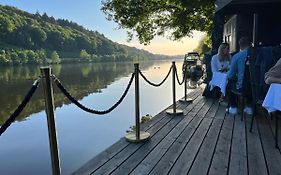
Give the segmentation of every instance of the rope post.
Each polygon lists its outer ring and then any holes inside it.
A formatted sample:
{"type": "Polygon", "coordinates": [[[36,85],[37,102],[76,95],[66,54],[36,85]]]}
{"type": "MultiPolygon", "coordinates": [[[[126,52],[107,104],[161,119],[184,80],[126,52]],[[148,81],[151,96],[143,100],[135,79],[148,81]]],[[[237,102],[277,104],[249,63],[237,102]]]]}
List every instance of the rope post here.
{"type": "Polygon", "coordinates": [[[178,115],[183,114],[183,111],[178,109],[176,109],[176,68],[175,61],[173,61],[172,64],[173,69],[172,76],[172,86],[173,100],[173,104],[172,109],[168,109],[165,111],[169,114],[174,115],[178,115]]]}
{"type": "Polygon", "coordinates": [[[135,132],[130,132],[125,135],[126,140],[130,142],[139,142],[146,141],[150,138],[150,134],[146,132],[140,131],[140,111],[139,94],[139,65],[137,62],[135,65],[134,63],[135,71],[134,69],[135,77],[135,132]]]}
{"type": "Polygon", "coordinates": [[[193,102],[193,99],[191,98],[187,98],[187,80],[186,76],[187,72],[187,67],[186,56],[184,59],[184,76],[183,74],[184,78],[184,99],[180,99],[180,102],[193,102]]]}
{"type": "Polygon", "coordinates": [[[52,174],[55,175],[60,175],[60,162],[59,157],[57,140],[56,133],[55,115],[54,110],[54,105],[53,90],[50,77],[51,73],[51,68],[49,67],[42,67],[40,68],[43,79],[43,85],[45,100],[46,112],[47,116],[48,128],[49,138],[50,150],[52,165],[52,174]]]}

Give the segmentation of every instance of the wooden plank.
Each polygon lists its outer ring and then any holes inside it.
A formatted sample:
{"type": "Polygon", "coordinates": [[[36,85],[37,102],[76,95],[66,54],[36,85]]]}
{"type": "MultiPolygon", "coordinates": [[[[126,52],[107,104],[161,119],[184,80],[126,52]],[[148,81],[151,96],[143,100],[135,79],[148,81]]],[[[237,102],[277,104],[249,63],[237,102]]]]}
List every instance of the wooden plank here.
{"type": "MultiPolygon", "coordinates": [[[[196,156],[207,133],[213,120],[213,117],[207,117],[209,118],[204,118],[202,122],[186,146],[181,154],[178,159],[173,166],[170,172],[168,173],[173,174],[187,174],[193,162],[193,161],[196,156]]],[[[214,116],[218,108],[218,103],[217,103],[213,106],[212,106],[206,115],[207,116],[214,116]]],[[[204,116],[201,117],[205,117],[205,114],[204,116]]]]}
{"type": "Polygon", "coordinates": [[[223,119],[225,115],[225,106],[220,105],[218,110],[215,115],[215,117],[210,129],[207,134],[193,164],[188,174],[191,175],[198,175],[196,174],[202,175],[207,174],[209,166],[210,166],[212,158],[213,153],[214,155],[215,148],[219,135],[223,123],[223,119]]]}
{"type": "Polygon", "coordinates": [[[247,163],[247,158],[246,143],[246,139],[245,122],[243,121],[241,121],[241,117],[239,115],[235,117],[235,121],[233,131],[232,143],[231,148],[231,153],[229,167],[229,175],[235,175],[239,174],[240,175],[244,175],[248,174],[247,163]]]}
{"type": "Polygon", "coordinates": [[[208,100],[209,103],[204,106],[203,107],[200,111],[194,118],[187,126],[177,139],[173,144],[174,145],[170,146],[168,150],[158,163],[156,165],[150,173],[151,174],[156,174],[154,175],[163,174],[168,174],[169,170],[171,169],[173,165],[177,160],[177,159],[187,143],[188,143],[195,132],[199,125],[203,119],[202,117],[197,117],[197,115],[200,116],[201,116],[205,113],[206,114],[208,110],[212,103],[212,101],[208,100]]]}
{"type": "Polygon", "coordinates": [[[199,127],[194,134],[190,140],[185,147],[183,151],[180,155],[178,159],[175,163],[171,170],[170,170],[169,174],[187,174],[188,170],[189,170],[196,155],[200,147],[205,135],[207,132],[212,122],[212,119],[208,118],[204,118],[199,127]]]}
{"type": "MultiPolygon", "coordinates": [[[[271,119],[269,114],[264,115],[267,117],[270,124],[270,126],[272,130],[272,131],[274,134],[275,136],[276,120],[276,114],[278,117],[278,115],[275,111],[272,115],[272,117],[271,119]]],[[[280,148],[281,146],[281,117],[279,113],[278,124],[278,128],[279,126],[278,131],[278,144],[280,148]]],[[[267,112],[266,110],[265,112],[267,112]]]]}
{"type": "MultiPolygon", "coordinates": [[[[149,128],[153,127],[153,125],[155,125],[158,121],[162,119],[164,114],[166,114],[166,109],[168,109],[172,107],[172,105],[169,106],[165,109],[152,118],[152,119],[145,123],[141,125],[141,129],[146,131],[149,128]]],[[[190,98],[194,99],[194,102],[198,97],[198,99],[200,98],[201,100],[202,89],[198,88],[191,92],[192,93],[187,94],[187,97],[190,98]]],[[[182,108],[190,105],[192,103],[178,103],[177,101],[177,108],[182,108]]]]}
{"type": "MultiPolygon", "coordinates": [[[[127,159],[145,144],[146,143],[134,143],[136,144],[131,144],[116,155],[100,168],[92,173],[96,174],[108,174],[114,170],[118,167],[127,159]]],[[[166,125],[170,126],[175,123],[172,121],[174,120],[168,120],[167,122],[163,123],[160,124],[160,122],[153,127],[154,131],[149,130],[149,133],[156,133],[154,134],[156,135],[152,134],[152,139],[148,142],[147,143],[151,144],[152,141],[153,143],[159,139],[159,134],[162,134],[162,132],[167,132],[167,130],[163,130],[163,127],[168,126],[166,125]],[[157,126],[157,130],[156,128],[157,126]]],[[[169,115],[168,117],[165,118],[169,118],[169,115]]],[[[165,115],[167,115],[166,113],[165,115]]]]}
{"type": "Polygon", "coordinates": [[[192,120],[199,111],[199,105],[197,105],[197,106],[193,108],[192,112],[190,112],[188,117],[186,117],[163,139],[155,148],[141,163],[131,174],[148,174],[161,158],[166,152],[169,148],[180,135],[183,131],[184,129],[192,120]]]}
{"type": "Polygon", "coordinates": [[[232,135],[233,124],[234,122],[234,117],[229,115],[226,115],[221,131],[219,137],[219,139],[216,146],[215,153],[214,153],[211,165],[209,169],[209,174],[212,175],[222,175],[227,174],[230,151],[232,135]]]}
{"type": "MultiPolygon", "coordinates": [[[[175,120],[174,122],[174,116],[170,116],[165,113],[165,114],[162,115],[165,115],[168,120],[164,123],[163,124],[162,120],[155,125],[154,125],[149,132],[152,136],[151,140],[149,142],[136,144],[131,144],[116,155],[100,168],[98,170],[94,171],[94,174],[106,174],[110,173],[116,169],[117,168],[133,154],[144,145],[152,145],[156,143],[161,139],[160,135],[170,131],[168,129],[180,121],[175,120]],[[162,130],[164,129],[163,128],[169,128],[167,129],[162,130]]],[[[187,108],[191,110],[202,98],[203,97],[199,96],[193,101],[195,102],[187,106],[187,108]]],[[[178,119],[182,119],[182,117],[178,117],[178,119]]]]}
{"type": "MultiPolygon", "coordinates": [[[[124,138],[121,138],[120,140],[105,150],[89,161],[79,169],[75,172],[72,174],[89,174],[91,173],[100,167],[111,159],[117,154],[127,147],[130,143],[126,142],[124,138]]],[[[155,125],[160,121],[163,120],[162,124],[163,123],[168,122],[167,119],[169,119],[168,116],[164,115],[166,111],[162,111],[154,117],[149,121],[143,125],[141,125],[141,129],[145,131],[149,130],[151,128],[155,125]]],[[[203,89],[199,88],[186,95],[187,96],[196,100],[200,95],[201,97],[202,90],[203,89]]],[[[185,104],[188,105],[190,104],[185,104]]]]}
{"type": "MultiPolygon", "coordinates": [[[[252,127],[252,132],[249,131],[251,119],[251,117],[246,117],[247,123],[247,143],[248,159],[248,163],[249,175],[266,175],[268,174],[266,164],[265,158],[263,152],[262,146],[258,131],[257,129],[256,120],[254,120],[253,129],[252,127]]],[[[260,117],[262,116],[258,116],[256,117],[260,117]]]]}
{"type": "Polygon", "coordinates": [[[280,152],[279,150],[275,148],[275,142],[272,131],[270,127],[270,125],[268,121],[264,116],[261,117],[257,117],[258,124],[258,128],[261,138],[263,149],[265,156],[266,161],[269,173],[269,174],[280,175],[281,175],[281,157],[280,152]]]}
{"type": "Polygon", "coordinates": [[[226,110],[227,104],[222,104],[224,103],[220,104],[220,107],[219,112],[215,117],[215,118],[220,119],[224,119],[224,118],[226,114],[226,110]]]}
{"type": "MultiPolygon", "coordinates": [[[[178,123],[183,120],[184,117],[182,116],[175,116],[179,118],[175,118],[174,116],[174,121],[170,121],[176,123],[172,125],[171,124],[168,128],[167,126],[167,131],[163,130],[164,128],[160,131],[164,132],[164,136],[163,134],[159,135],[159,139],[155,139],[151,141],[152,142],[146,144],[139,150],[127,160],[111,174],[121,174],[119,175],[127,174],[133,170],[148,154],[152,151],[167,134],[169,134],[178,123]]],[[[196,112],[200,109],[201,103],[204,104],[205,100],[201,100],[197,105],[193,106],[187,107],[191,114],[193,111],[197,111],[196,112]]]]}

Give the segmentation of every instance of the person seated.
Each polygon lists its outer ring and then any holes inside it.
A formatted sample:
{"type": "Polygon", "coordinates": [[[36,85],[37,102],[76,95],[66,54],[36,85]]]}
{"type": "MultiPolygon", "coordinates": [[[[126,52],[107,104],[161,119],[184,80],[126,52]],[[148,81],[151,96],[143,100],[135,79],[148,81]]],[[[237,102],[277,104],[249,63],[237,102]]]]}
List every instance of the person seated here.
{"type": "MultiPolygon", "coordinates": [[[[212,73],[217,72],[228,72],[229,68],[229,65],[231,57],[229,50],[229,44],[227,43],[223,43],[219,46],[218,53],[213,56],[211,60],[211,67],[212,73]]],[[[213,91],[214,96],[220,96],[219,102],[222,102],[224,99],[224,95],[219,93],[219,88],[214,88],[213,91]]]]}
{"type": "MultiPolygon", "coordinates": [[[[244,77],[245,67],[245,63],[248,53],[248,48],[252,45],[247,37],[241,37],[239,41],[240,51],[233,56],[231,62],[230,69],[228,73],[228,78],[229,82],[228,83],[229,99],[230,107],[226,110],[230,113],[233,114],[237,114],[237,98],[236,93],[232,92],[235,91],[241,93],[242,91],[242,85],[244,77]]],[[[245,93],[245,95],[247,102],[248,106],[250,106],[251,102],[251,93],[245,93]]],[[[252,114],[252,110],[250,107],[246,107],[245,109],[244,107],[244,112],[248,114],[252,114]]],[[[247,84],[244,85],[247,86],[243,88],[250,90],[250,86],[247,84]]]]}
{"type": "Polygon", "coordinates": [[[216,72],[228,72],[229,68],[229,65],[231,57],[229,50],[229,44],[227,43],[223,43],[219,46],[218,53],[213,56],[211,60],[211,68],[213,73],[216,72]]]}
{"type": "Polygon", "coordinates": [[[270,69],[266,74],[265,72],[265,83],[268,84],[276,83],[281,84],[281,57],[276,64],[271,68],[270,69]]]}

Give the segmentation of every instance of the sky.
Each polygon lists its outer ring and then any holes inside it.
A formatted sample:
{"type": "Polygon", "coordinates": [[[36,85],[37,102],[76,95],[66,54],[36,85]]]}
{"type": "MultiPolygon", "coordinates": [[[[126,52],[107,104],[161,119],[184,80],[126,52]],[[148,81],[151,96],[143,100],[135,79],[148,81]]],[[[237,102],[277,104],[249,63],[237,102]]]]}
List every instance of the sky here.
{"type": "Polygon", "coordinates": [[[175,55],[181,55],[194,50],[197,46],[199,40],[203,37],[204,33],[195,31],[192,38],[185,37],[180,41],[172,41],[163,37],[157,37],[151,41],[150,45],[146,46],[140,44],[136,38],[129,42],[127,41],[127,37],[126,30],[121,29],[117,29],[118,25],[112,21],[106,20],[106,16],[100,9],[102,5],[100,0],[34,0],[0,0],[0,5],[8,5],[16,7],[20,9],[28,12],[33,13],[39,12],[41,14],[46,12],[48,16],[52,16],[57,19],[57,18],[61,18],[70,20],[77,23],[90,30],[97,31],[102,34],[106,37],[113,41],[118,43],[143,49],[156,54],[175,55]]]}

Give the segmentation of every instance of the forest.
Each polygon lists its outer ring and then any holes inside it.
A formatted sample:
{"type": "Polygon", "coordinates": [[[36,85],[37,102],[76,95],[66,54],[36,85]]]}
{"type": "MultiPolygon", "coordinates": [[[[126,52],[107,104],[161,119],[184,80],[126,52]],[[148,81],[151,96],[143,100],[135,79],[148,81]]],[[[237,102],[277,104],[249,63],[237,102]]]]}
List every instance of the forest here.
{"type": "Polygon", "coordinates": [[[162,55],[155,55],[149,52],[113,42],[101,34],[96,31],[87,30],[82,26],[66,19],[57,19],[44,13],[42,14],[38,13],[32,14],[10,6],[4,6],[0,5],[0,65],[34,64],[56,63],[71,62],[92,62],[115,61],[131,61],[153,59],[167,57],[162,55]]]}

